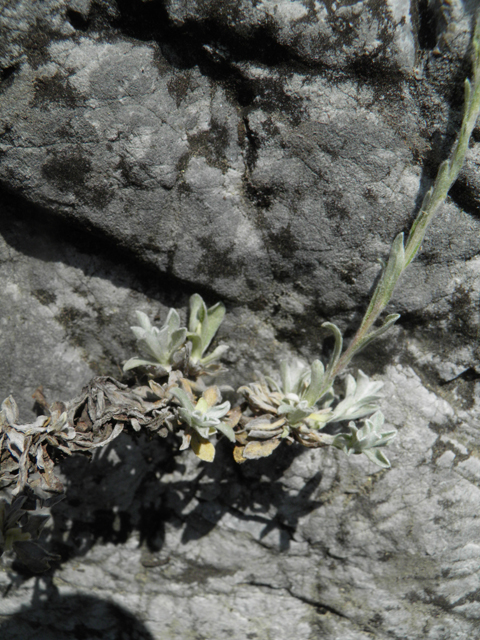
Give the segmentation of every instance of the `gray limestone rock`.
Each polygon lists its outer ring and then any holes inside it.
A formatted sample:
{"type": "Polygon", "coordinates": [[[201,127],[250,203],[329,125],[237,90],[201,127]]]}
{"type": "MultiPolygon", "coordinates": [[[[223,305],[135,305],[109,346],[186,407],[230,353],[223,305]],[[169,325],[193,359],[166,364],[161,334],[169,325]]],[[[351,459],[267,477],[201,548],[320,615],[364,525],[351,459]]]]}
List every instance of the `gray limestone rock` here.
{"type": "MultiPolygon", "coordinates": [[[[386,3],[368,2],[208,2],[77,0],[18,0],[0,5],[0,295],[1,399],[12,392],[25,418],[32,417],[32,394],[40,384],[50,400],[73,398],[93,375],[121,376],[121,364],[135,352],[129,329],[139,308],[161,323],[172,305],[185,317],[189,295],[199,290],[210,303],[223,299],[229,313],[217,339],[232,345],[224,360],[231,369],[223,381],[235,386],[252,380],[254,369],[270,373],[283,357],[294,353],[308,359],[324,355],[322,321],[333,320],[352,335],[395,233],[409,228],[421,198],[452,143],[461,117],[463,79],[468,72],[469,35],[475,2],[386,3]]],[[[66,500],[54,507],[44,541],[63,556],[60,565],[45,577],[31,577],[6,564],[1,574],[0,632],[7,639],[135,638],[165,640],[209,638],[306,639],[458,639],[478,637],[480,537],[479,388],[479,154],[477,128],[464,170],[390,305],[404,315],[396,328],[360,355],[355,364],[385,383],[384,414],[400,433],[389,449],[393,469],[381,472],[366,460],[329,450],[311,451],[285,446],[269,459],[236,466],[226,443],[220,443],[214,465],[202,463],[175,443],[122,436],[92,460],[70,459],[61,465],[69,489],[66,500]]]]}

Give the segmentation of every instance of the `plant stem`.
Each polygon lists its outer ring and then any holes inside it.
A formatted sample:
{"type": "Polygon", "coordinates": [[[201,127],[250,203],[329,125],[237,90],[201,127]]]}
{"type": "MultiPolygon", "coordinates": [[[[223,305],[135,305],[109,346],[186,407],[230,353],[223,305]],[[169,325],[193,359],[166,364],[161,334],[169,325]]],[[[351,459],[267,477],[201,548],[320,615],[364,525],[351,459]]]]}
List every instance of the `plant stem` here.
{"type": "Polygon", "coordinates": [[[474,36],[472,40],[473,50],[473,67],[472,82],[465,80],[465,94],[464,113],[460,133],[449,159],[443,162],[440,166],[434,183],[425,196],[418,214],[409,233],[405,247],[403,241],[403,234],[399,234],[393,243],[388,262],[382,274],[360,326],[350,344],[329,374],[325,384],[327,389],[334,379],[348,364],[354,355],[367,344],[394,323],[399,316],[389,316],[382,328],[370,330],[392,297],[395,285],[405,269],[415,257],[420,249],[428,226],[441,205],[445,200],[450,189],[455,182],[464,163],[470,137],[480,111],[480,10],[477,14],[474,36]]]}

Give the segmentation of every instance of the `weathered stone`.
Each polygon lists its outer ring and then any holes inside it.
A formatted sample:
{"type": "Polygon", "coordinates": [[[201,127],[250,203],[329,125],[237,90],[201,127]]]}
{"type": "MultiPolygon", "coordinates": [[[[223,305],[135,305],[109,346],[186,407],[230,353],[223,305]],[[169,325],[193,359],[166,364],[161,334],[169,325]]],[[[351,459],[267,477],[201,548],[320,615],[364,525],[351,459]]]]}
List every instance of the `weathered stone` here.
{"type": "MultiPolygon", "coordinates": [[[[433,3],[415,16],[405,2],[347,4],[290,2],[161,2],[18,0],[2,9],[0,60],[0,277],[1,399],[12,392],[27,418],[34,389],[41,384],[50,400],[72,398],[94,374],[120,375],[121,364],[135,349],[128,329],[137,307],[160,322],[173,305],[185,316],[189,295],[198,288],[212,303],[223,298],[229,310],[218,340],[232,344],[226,358],[233,386],[250,381],[254,368],[270,372],[284,355],[322,356],[323,320],[335,320],[350,333],[355,327],[394,235],[410,225],[419,201],[451,143],[459,123],[471,16],[463,2],[433,3]]],[[[61,566],[45,578],[31,578],[7,569],[1,575],[0,631],[7,638],[126,637],[165,640],[184,638],[339,638],[473,638],[477,634],[479,550],[478,350],[478,146],[474,140],[463,173],[427,236],[420,258],[410,267],[390,306],[404,314],[398,327],[358,357],[357,366],[385,382],[384,414],[400,433],[389,449],[393,469],[380,472],[366,460],[332,451],[305,451],[282,445],[270,459],[235,466],[228,445],[220,443],[214,465],[205,465],[170,442],[121,437],[92,461],[72,458],[61,467],[69,488],[67,499],[54,507],[46,542],[64,557],[61,566]]]]}

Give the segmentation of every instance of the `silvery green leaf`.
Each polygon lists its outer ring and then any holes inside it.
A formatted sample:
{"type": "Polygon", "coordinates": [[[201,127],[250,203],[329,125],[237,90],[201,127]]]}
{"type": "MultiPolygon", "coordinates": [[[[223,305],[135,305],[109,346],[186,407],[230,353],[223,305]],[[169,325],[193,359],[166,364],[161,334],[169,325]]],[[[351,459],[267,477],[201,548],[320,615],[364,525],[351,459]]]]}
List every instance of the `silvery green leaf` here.
{"type": "Polygon", "coordinates": [[[193,294],[190,299],[190,310],[189,323],[188,328],[190,333],[196,333],[200,334],[200,331],[197,332],[198,327],[204,319],[206,314],[206,307],[205,303],[202,298],[199,294],[193,294]]]}
{"type": "Polygon", "coordinates": [[[324,384],[325,370],[321,360],[314,360],[310,368],[311,369],[310,382],[303,394],[302,397],[312,407],[326,394],[323,390],[324,384]]]}
{"type": "Polygon", "coordinates": [[[236,441],[235,434],[232,427],[228,424],[221,422],[217,425],[216,424],[216,429],[225,435],[231,442],[235,443],[236,441]]]}
{"type": "MultiPolygon", "coordinates": [[[[158,361],[148,360],[136,357],[130,358],[124,365],[122,370],[127,371],[140,366],[159,366],[158,361]]],[[[166,373],[170,370],[170,365],[162,365],[162,367],[166,373]]]]}
{"type": "MultiPolygon", "coordinates": [[[[294,425],[308,417],[312,412],[312,408],[306,400],[300,401],[297,398],[297,401],[285,402],[279,406],[277,413],[280,415],[285,415],[289,424],[294,425]]],[[[288,398],[284,399],[288,401],[288,398]]]]}
{"type": "Polygon", "coordinates": [[[345,398],[336,406],[332,414],[331,421],[352,420],[367,416],[378,409],[376,401],[382,397],[378,392],[384,383],[371,381],[363,372],[359,370],[356,381],[350,374],[346,376],[345,398]]]}
{"type": "Polygon", "coordinates": [[[164,326],[168,327],[170,335],[172,333],[180,327],[180,318],[178,312],[174,308],[170,308],[166,321],[164,326]]]}
{"type": "MultiPolygon", "coordinates": [[[[189,426],[197,428],[207,428],[214,427],[218,424],[219,420],[216,418],[212,418],[198,410],[194,409],[195,410],[191,411],[181,406],[178,410],[180,416],[189,426]]],[[[208,434],[215,432],[215,428],[213,431],[208,430],[208,434]]],[[[208,437],[208,435],[200,434],[204,437],[208,437]]]]}
{"type": "MultiPolygon", "coordinates": [[[[276,380],[269,376],[264,376],[264,378],[262,377],[268,385],[273,391],[275,393],[282,393],[281,387],[281,383],[279,384],[276,380]]],[[[252,383],[250,386],[254,385],[261,386],[256,383],[252,383]]],[[[267,385],[263,385],[263,388],[267,389],[267,385]]],[[[245,387],[241,387],[242,390],[245,387]]]]}
{"type": "Polygon", "coordinates": [[[347,455],[354,454],[366,453],[370,460],[383,467],[389,467],[390,464],[387,458],[381,453],[375,453],[378,448],[386,445],[390,440],[396,436],[396,430],[382,431],[384,421],[384,417],[382,413],[378,411],[369,419],[364,420],[363,425],[359,430],[353,421],[348,424],[349,433],[341,433],[333,437],[332,445],[344,451],[347,455]]]}
{"type": "Polygon", "coordinates": [[[229,349],[229,345],[220,345],[214,349],[214,351],[201,359],[201,364],[207,365],[217,360],[229,349]]]}
{"type": "Polygon", "coordinates": [[[192,413],[195,409],[195,406],[186,392],[178,387],[175,387],[170,390],[171,395],[177,398],[181,404],[183,408],[192,413]]]}
{"type": "Polygon", "coordinates": [[[204,353],[208,348],[220,325],[225,315],[225,307],[222,303],[218,303],[208,309],[203,300],[199,294],[194,294],[190,299],[190,306],[189,329],[187,337],[192,343],[191,358],[193,362],[198,362],[202,364],[208,364],[219,357],[227,349],[223,346],[221,350],[216,349],[213,353],[204,357],[204,353]]]}
{"type": "Polygon", "coordinates": [[[150,358],[132,358],[127,361],[124,366],[125,371],[141,366],[152,366],[161,367],[160,372],[168,373],[171,369],[172,360],[178,350],[182,348],[186,339],[187,331],[185,327],[180,328],[180,317],[175,309],[170,309],[164,324],[160,329],[151,325],[150,321],[146,314],[137,310],[136,313],[140,326],[132,326],[131,328],[137,340],[140,350],[144,352],[150,358]]]}
{"type": "Polygon", "coordinates": [[[226,415],[230,409],[230,402],[226,401],[224,403],[210,407],[204,414],[212,418],[220,419],[226,415]]]}
{"type": "Polygon", "coordinates": [[[280,369],[282,384],[282,390],[284,394],[294,393],[300,396],[310,381],[311,372],[310,367],[297,358],[294,358],[290,360],[283,360],[280,365],[280,369]]]}
{"type": "Polygon", "coordinates": [[[202,340],[204,347],[204,351],[207,349],[222,322],[226,312],[225,306],[219,302],[207,310],[207,322],[202,323],[202,340]]]}
{"type": "Polygon", "coordinates": [[[337,364],[337,363],[341,355],[343,347],[343,340],[342,335],[339,328],[334,324],[329,322],[325,322],[321,325],[333,333],[335,340],[335,344],[333,352],[327,366],[327,372],[329,376],[337,364]]]}
{"type": "Polygon", "coordinates": [[[191,349],[190,356],[193,361],[197,362],[201,359],[202,355],[202,340],[200,334],[191,333],[187,333],[187,338],[191,343],[191,349]]]}
{"type": "Polygon", "coordinates": [[[357,353],[374,340],[383,334],[401,317],[400,314],[389,314],[385,319],[383,323],[380,327],[374,329],[368,333],[366,337],[359,341],[357,348],[355,349],[355,353],[357,353]]]}
{"type": "Polygon", "coordinates": [[[172,356],[176,351],[180,350],[186,340],[187,332],[186,328],[181,328],[175,330],[171,333],[168,345],[167,351],[169,355],[169,360],[171,361],[172,356]]]}
{"type": "Polygon", "coordinates": [[[364,317],[361,328],[367,323],[372,314],[376,316],[386,305],[389,301],[392,295],[394,287],[406,265],[405,260],[404,237],[403,233],[399,233],[396,237],[392,245],[388,261],[385,269],[384,269],[364,317]]]}
{"type": "MultiPolygon", "coordinates": [[[[147,315],[143,312],[139,310],[136,310],[136,315],[140,323],[140,329],[147,331],[151,330],[151,324],[149,319],[147,315]]],[[[132,330],[135,328],[131,326],[132,330]]]]}
{"type": "Polygon", "coordinates": [[[391,466],[389,459],[385,455],[382,450],[378,448],[368,449],[362,452],[374,463],[383,468],[390,468],[391,466]]]}
{"type": "Polygon", "coordinates": [[[234,432],[229,426],[221,423],[221,419],[227,414],[230,409],[230,403],[227,401],[219,405],[209,406],[205,398],[207,391],[199,400],[195,406],[185,391],[177,387],[171,390],[171,394],[177,398],[182,406],[178,409],[178,413],[182,420],[191,427],[195,429],[200,436],[207,439],[218,430],[225,434],[230,440],[234,432]]]}

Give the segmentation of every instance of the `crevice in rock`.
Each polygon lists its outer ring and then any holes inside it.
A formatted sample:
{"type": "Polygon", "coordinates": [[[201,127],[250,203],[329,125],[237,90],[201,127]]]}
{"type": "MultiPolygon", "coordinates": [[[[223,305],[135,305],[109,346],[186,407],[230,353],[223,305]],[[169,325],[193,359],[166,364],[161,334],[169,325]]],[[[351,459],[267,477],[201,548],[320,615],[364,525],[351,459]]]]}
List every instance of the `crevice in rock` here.
{"type": "Polygon", "coordinates": [[[82,13],[71,8],[66,10],[66,17],[75,30],[78,30],[84,32],[88,30],[89,25],[89,21],[82,13]]]}
{"type": "Polygon", "coordinates": [[[287,588],[287,592],[293,597],[298,600],[315,608],[317,612],[323,615],[327,613],[331,613],[337,616],[346,619],[350,619],[344,614],[335,608],[306,597],[295,593],[291,588],[287,588]]]}
{"type": "Polygon", "coordinates": [[[480,219],[480,198],[477,189],[469,184],[468,178],[462,173],[449,191],[449,198],[465,212],[475,218],[480,219]]]}
{"type": "Polygon", "coordinates": [[[250,586],[267,589],[275,591],[286,591],[290,596],[303,603],[313,607],[319,614],[324,615],[328,613],[331,613],[337,616],[346,619],[350,618],[335,608],[317,601],[295,593],[291,587],[276,586],[269,583],[251,580],[245,583],[250,586]]]}
{"type": "MultiPolygon", "coordinates": [[[[293,72],[311,76],[317,74],[327,75],[333,80],[351,75],[386,86],[396,86],[403,73],[387,58],[381,62],[377,60],[378,56],[364,56],[355,61],[347,69],[340,71],[329,68],[323,61],[306,60],[291,47],[278,41],[275,25],[267,22],[250,27],[242,34],[212,18],[196,20],[191,19],[178,26],[172,23],[164,2],[144,2],[140,0],[117,0],[115,7],[101,0],[95,0],[87,18],[75,12],[67,14],[71,24],[81,31],[99,31],[105,35],[118,35],[146,42],[156,41],[160,47],[163,55],[175,68],[186,69],[198,66],[203,74],[222,84],[238,105],[248,107],[255,101],[265,105],[281,102],[282,111],[298,119],[298,103],[289,96],[278,94],[278,90],[272,96],[272,86],[265,88],[265,82],[272,84],[273,79],[251,80],[238,68],[237,63],[251,63],[289,74],[293,72]]],[[[388,21],[382,13],[382,19],[386,25],[388,21]]],[[[281,87],[281,80],[276,83],[281,87]]]]}
{"type": "MultiPolygon", "coordinates": [[[[167,272],[161,272],[141,257],[141,246],[138,251],[124,243],[119,243],[117,239],[87,220],[75,218],[72,214],[58,215],[17,193],[12,193],[0,183],[0,204],[2,208],[0,219],[0,233],[8,244],[21,253],[32,256],[43,261],[59,260],[64,262],[66,253],[65,245],[72,246],[80,252],[91,255],[101,256],[103,261],[111,263],[134,274],[142,289],[152,291],[152,282],[157,282],[161,273],[161,288],[157,288],[157,295],[164,297],[167,305],[174,306],[178,301],[180,292],[183,297],[198,292],[208,300],[217,301],[217,296],[206,288],[183,280],[167,272]],[[51,245],[58,246],[58,255],[51,255],[51,245]],[[48,238],[50,242],[46,248],[40,238],[48,238]]],[[[117,276],[115,270],[109,271],[113,282],[117,276]]]]}
{"type": "Polygon", "coordinates": [[[469,382],[475,381],[480,379],[480,373],[476,369],[472,367],[468,367],[467,369],[456,376],[449,380],[441,381],[439,386],[444,386],[450,384],[455,381],[459,380],[463,380],[469,382]]]}
{"type": "Polygon", "coordinates": [[[411,5],[414,12],[417,34],[417,38],[419,47],[424,50],[433,50],[437,43],[437,24],[433,4],[426,0],[417,0],[416,2],[412,2],[411,5]]]}
{"type": "Polygon", "coordinates": [[[1,92],[8,88],[13,81],[13,76],[19,67],[19,63],[15,63],[4,68],[0,70],[0,92],[1,92]]]}

